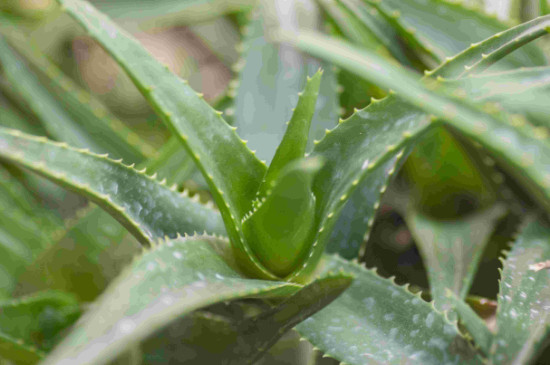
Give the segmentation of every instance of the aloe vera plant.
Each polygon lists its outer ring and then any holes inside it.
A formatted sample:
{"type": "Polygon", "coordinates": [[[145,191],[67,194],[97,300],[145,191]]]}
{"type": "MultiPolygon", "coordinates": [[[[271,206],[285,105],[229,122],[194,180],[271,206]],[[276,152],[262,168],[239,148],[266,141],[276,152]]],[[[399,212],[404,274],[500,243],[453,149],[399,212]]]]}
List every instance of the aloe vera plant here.
{"type": "MultiPolygon", "coordinates": [[[[43,364],[269,363],[316,364],[482,364],[544,363],[549,355],[550,323],[550,158],[548,106],[550,72],[545,49],[550,22],[541,5],[541,17],[520,24],[512,18],[503,22],[473,6],[443,0],[229,1],[153,2],[58,0],[37,11],[12,3],[0,8],[0,306],[0,363],[43,364]],[[151,55],[130,32],[163,23],[197,24],[214,18],[227,27],[241,26],[240,60],[232,67],[236,76],[214,108],[188,83],[151,55]],[[98,43],[124,71],[152,110],[141,123],[105,106],[100,96],[91,94],[51,52],[79,32],[98,43]],[[386,216],[400,217],[407,228],[395,239],[386,216]],[[44,31],[62,25],[72,32],[57,31],[48,46],[42,44],[44,31]]],[[[199,38],[205,28],[191,28],[199,38]]]]}

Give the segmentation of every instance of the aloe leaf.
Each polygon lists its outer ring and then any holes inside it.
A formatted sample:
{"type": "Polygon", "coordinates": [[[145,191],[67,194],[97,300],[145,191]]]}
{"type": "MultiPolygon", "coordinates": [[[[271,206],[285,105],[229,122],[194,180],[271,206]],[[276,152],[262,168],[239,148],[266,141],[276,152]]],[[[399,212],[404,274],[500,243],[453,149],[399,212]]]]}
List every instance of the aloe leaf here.
{"type": "Polygon", "coordinates": [[[29,72],[22,63],[15,55],[3,37],[0,37],[0,63],[2,66],[4,76],[10,82],[11,88],[25,102],[41,121],[50,135],[59,140],[65,141],[75,146],[93,148],[98,152],[96,146],[84,132],[70,119],[62,108],[57,103],[55,99],[39,82],[34,75],[29,72]]]}
{"type": "Polygon", "coordinates": [[[397,31],[379,14],[379,10],[365,2],[361,3],[353,0],[339,0],[340,3],[347,8],[351,16],[356,16],[363,26],[370,31],[375,38],[389,51],[394,58],[404,65],[410,65],[410,62],[403,48],[408,46],[403,46],[396,41],[399,37],[397,31]]]}
{"type": "Polygon", "coordinates": [[[376,10],[374,15],[382,21],[391,27],[396,36],[394,40],[400,37],[404,40],[405,46],[416,58],[424,64],[438,63],[439,56],[435,54],[433,48],[422,39],[413,28],[409,27],[403,20],[399,10],[393,10],[380,1],[372,0],[361,0],[376,10]]]}
{"type": "MultiPolygon", "coordinates": [[[[11,44],[25,56],[28,61],[40,71],[46,80],[47,86],[51,92],[73,120],[77,121],[80,128],[92,139],[97,151],[109,153],[114,158],[122,158],[127,161],[139,162],[146,158],[153,157],[157,151],[137,134],[130,130],[124,123],[113,116],[103,104],[93,96],[77,85],[51,62],[47,59],[45,55],[28,44],[29,40],[22,37],[13,37],[11,44]]],[[[75,147],[86,147],[80,143],[75,147]]]]}
{"type": "MultiPolygon", "coordinates": [[[[474,43],[458,54],[448,59],[435,69],[426,74],[433,76],[440,76],[448,78],[457,78],[475,73],[479,73],[509,54],[528,43],[548,33],[550,25],[550,16],[544,16],[495,34],[478,43],[474,43]]],[[[520,66],[531,65],[531,63],[525,63],[520,66]]]]}
{"type": "Polygon", "coordinates": [[[322,75],[322,71],[320,69],[312,78],[308,78],[306,86],[299,98],[298,102],[290,120],[282,140],[277,149],[262,183],[259,190],[259,197],[265,196],[266,192],[271,189],[281,172],[288,164],[297,159],[301,159],[305,155],[311,121],[314,113],[322,75]]]}
{"type": "Polygon", "coordinates": [[[382,278],[372,271],[350,262],[331,256],[327,256],[321,263],[323,271],[343,269],[355,276],[354,282],[342,295],[320,312],[300,323],[296,328],[299,333],[327,355],[349,364],[381,363],[386,364],[431,364],[452,363],[456,364],[477,363],[482,364],[481,360],[469,346],[456,327],[446,319],[442,313],[436,311],[430,303],[425,302],[417,295],[412,294],[404,287],[397,286],[390,280],[382,278]]]}
{"type": "Polygon", "coordinates": [[[252,252],[265,267],[280,277],[284,277],[291,273],[296,266],[310,250],[311,237],[314,232],[315,208],[316,199],[311,189],[313,179],[323,162],[318,158],[312,158],[295,161],[281,171],[280,176],[268,191],[266,197],[255,202],[253,210],[244,217],[242,222],[243,232],[252,252]]]}
{"type": "Polygon", "coordinates": [[[399,170],[409,155],[409,151],[401,152],[397,154],[401,157],[394,156],[383,163],[366,176],[347,201],[334,227],[326,248],[326,251],[330,253],[337,253],[342,257],[348,259],[354,259],[358,258],[360,247],[367,239],[373,224],[375,216],[378,210],[382,196],[385,192],[391,178],[395,172],[399,170]]]}
{"type": "Polygon", "coordinates": [[[342,33],[349,39],[361,46],[370,49],[376,49],[383,50],[383,48],[379,48],[379,43],[377,39],[368,28],[364,27],[359,17],[360,13],[357,8],[349,9],[354,4],[347,3],[347,7],[343,5],[340,1],[330,0],[320,0],[318,1],[324,10],[337,25],[342,33]]]}
{"type": "Polygon", "coordinates": [[[70,326],[77,318],[80,313],[79,305],[73,296],[62,292],[49,291],[35,294],[31,296],[14,299],[0,300],[0,356],[18,363],[36,363],[54,344],[60,331],[70,326]]]}
{"type": "Polygon", "coordinates": [[[4,104],[5,103],[0,103],[1,116],[0,119],[0,126],[8,128],[17,129],[21,130],[26,133],[36,135],[43,135],[45,132],[38,126],[30,122],[14,108],[4,104]]]}
{"type": "Polygon", "coordinates": [[[500,289],[498,297],[497,322],[497,331],[492,344],[489,358],[491,363],[508,364],[526,363],[541,349],[542,343],[548,336],[550,324],[550,272],[544,264],[550,262],[550,246],[548,240],[550,229],[541,219],[531,221],[522,230],[513,245],[505,260],[501,276],[500,289]]]}
{"type": "MultiPolygon", "coordinates": [[[[442,61],[447,57],[451,57],[469,47],[472,42],[478,42],[495,34],[506,30],[507,26],[497,19],[486,15],[476,9],[469,9],[458,3],[440,0],[430,0],[422,2],[411,0],[388,0],[381,4],[399,17],[403,23],[405,27],[416,33],[416,37],[442,61]]],[[[507,58],[505,64],[512,67],[523,66],[539,66],[547,63],[544,55],[535,45],[529,45],[507,58]]]]}
{"type": "Polygon", "coordinates": [[[226,14],[250,10],[256,4],[257,0],[205,0],[188,0],[184,1],[176,0],[170,0],[154,1],[148,0],[136,2],[131,0],[119,0],[115,1],[105,0],[94,1],[94,5],[101,11],[118,20],[145,20],[150,19],[156,22],[165,24],[172,19],[180,24],[192,24],[207,21],[226,14]]]}
{"type": "Polygon", "coordinates": [[[502,206],[497,205],[479,212],[451,220],[438,220],[413,210],[408,213],[406,220],[427,268],[432,296],[437,304],[441,305],[442,309],[448,309],[449,305],[446,300],[446,290],[449,289],[462,300],[468,293],[476,272],[483,252],[495,227],[496,222],[504,212],[502,206]]]}
{"type": "Polygon", "coordinates": [[[402,99],[442,118],[444,122],[486,147],[504,166],[545,207],[549,207],[550,177],[546,168],[550,164],[546,161],[550,154],[549,147],[543,136],[528,126],[521,128],[514,124],[514,118],[502,113],[487,113],[461,99],[445,95],[446,91],[436,83],[429,86],[424,86],[405,70],[397,69],[374,55],[356,50],[350,46],[324,39],[320,36],[304,35],[299,36],[296,42],[300,48],[324,58],[331,60],[337,64],[367,79],[395,90],[402,99]],[[437,93],[431,90],[435,88],[439,89],[437,93]]]}
{"type": "Polygon", "coordinates": [[[125,32],[119,29],[114,23],[88,3],[80,0],[58,0],[62,7],[84,27],[113,57],[128,74],[158,114],[181,140],[199,168],[208,184],[226,225],[228,234],[245,266],[259,275],[272,278],[274,277],[251,258],[244,243],[238,222],[249,210],[266,170],[266,165],[259,161],[221,116],[213,109],[183,81],[159,63],[125,32]]]}
{"type": "Polygon", "coordinates": [[[464,326],[474,341],[475,345],[481,349],[486,356],[489,352],[491,343],[493,339],[494,335],[489,329],[482,319],[476,314],[472,308],[461,299],[458,298],[450,289],[446,289],[445,294],[445,301],[449,303],[452,307],[455,314],[457,314],[460,324],[464,326]]]}
{"type": "Polygon", "coordinates": [[[550,105],[546,102],[550,94],[550,67],[538,67],[533,68],[465,77],[461,79],[444,81],[445,85],[451,88],[455,94],[462,93],[479,102],[489,105],[493,102],[494,108],[503,108],[510,112],[526,116],[528,120],[523,123],[531,122],[537,126],[550,126],[550,122],[547,117],[550,112],[550,105]]]}
{"type": "Polygon", "coordinates": [[[112,359],[131,344],[138,342],[178,318],[195,310],[212,304],[237,298],[286,296],[297,291],[301,286],[288,283],[246,279],[237,270],[228,242],[217,238],[201,236],[166,241],[146,252],[112,283],[94,308],[83,317],[80,323],[48,357],[43,364],[78,364],[87,363],[102,364],[112,359]]]}
{"type": "Polygon", "coordinates": [[[160,344],[167,346],[177,343],[177,353],[171,358],[167,353],[163,358],[164,363],[171,361],[178,361],[193,364],[256,364],[259,358],[263,355],[289,330],[304,319],[312,315],[327,305],[336,298],[350,285],[352,278],[344,273],[326,275],[317,279],[281,303],[271,308],[263,306],[243,307],[241,302],[233,302],[224,306],[223,310],[207,308],[193,313],[174,323],[169,327],[162,331],[161,336],[170,334],[176,341],[167,338],[158,340],[158,334],[146,342],[142,349],[147,352],[143,359],[149,363],[159,363],[155,356],[161,352],[160,344]]]}
{"type": "Polygon", "coordinates": [[[54,237],[63,231],[63,225],[60,219],[47,210],[43,208],[21,184],[0,165],[0,204],[3,208],[0,214],[0,267],[0,297],[11,295],[16,285],[18,277],[29,263],[54,242],[54,237]]]}
{"type": "Polygon", "coordinates": [[[317,214],[316,227],[317,233],[309,257],[295,273],[296,276],[306,275],[311,270],[323,251],[314,247],[326,247],[334,227],[344,206],[353,195],[354,191],[371,175],[384,176],[385,162],[395,157],[400,158],[404,153],[403,149],[415,143],[431,126],[429,118],[422,112],[403,103],[393,96],[380,102],[374,102],[368,107],[355,113],[326,135],[315,147],[310,156],[320,156],[325,164],[316,176],[312,189],[317,199],[317,214]]]}
{"type": "MultiPolygon", "coordinates": [[[[318,29],[320,20],[316,4],[312,0],[302,1],[293,0],[284,2],[262,1],[259,5],[246,29],[242,59],[235,65],[240,75],[235,89],[234,112],[233,118],[241,136],[248,141],[250,148],[256,150],[259,157],[270,162],[284,135],[286,126],[299,99],[299,93],[305,88],[307,76],[312,74],[319,69],[320,63],[298,52],[291,47],[274,43],[271,34],[279,27],[292,31],[298,31],[303,28],[310,29],[318,29]]],[[[333,128],[338,118],[338,98],[336,76],[329,67],[325,67],[308,139],[308,152],[313,146],[313,140],[321,137],[326,128],[333,128]]]]}
{"type": "Polygon", "coordinates": [[[179,233],[190,233],[204,230],[211,233],[224,234],[224,227],[219,215],[216,211],[186,197],[158,182],[153,178],[119,162],[88,152],[71,148],[62,143],[53,143],[44,138],[28,136],[13,130],[0,129],[0,156],[22,165],[50,179],[91,199],[112,215],[143,243],[148,243],[165,236],[174,237],[179,233]]]}

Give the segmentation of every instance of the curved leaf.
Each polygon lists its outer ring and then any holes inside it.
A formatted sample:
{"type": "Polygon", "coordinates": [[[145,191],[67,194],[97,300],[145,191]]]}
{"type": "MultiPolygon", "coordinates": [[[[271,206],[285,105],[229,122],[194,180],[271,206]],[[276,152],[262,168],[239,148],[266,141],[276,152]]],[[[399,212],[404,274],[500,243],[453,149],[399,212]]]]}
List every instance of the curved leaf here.
{"type": "Polygon", "coordinates": [[[331,253],[337,253],[342,257],[350,260],[358,258],[361,245],[367,240],[374,222],[375,216],[379,208],[381,199],[386,190],[390,180],[395,172],[399,171],[402,165],[408,158],[410,147],[402,153],[401,151],[380,165],[380,167],[376,168],[363,179],[347,201],[333,229],[326,248],[326,252],[331,253]]]}
{"type": "Polygon", "coordinates": [[[498,298],[497,321],[497,331],[490,350],[490,364],[517,364],[526,363],[536,354],[550,334],[550,271],[544,263],[550,262],[550,227],[540,219],[531,221],[522,230],[504,262],[498,298]]]}
{"type": "MultiPolygon", "coordinates": [[[[282,2],[261,1],[246,29],[242,59],[235,65],[240,74],[235,88],[234,113],[234,125],[238,127],[238,131],[252,149],[256,150],[259,157],[270,162],[285,133],[285,124],[291,119],[292,111],[299,99],[299,94],[306,84],[307,76],[313,74],[320,66],[319,62],[300,53],[287,45],[273,43],[273,34],[279,27],[296,33],[302,29],[318,29],[320,25],[318,10],[314,0],[301,1],[291,0],[282,2]]],[[[338,119],[338,98],[336,76],[330,67],[326,67],[321,84],[317,103],[309,132],[308,152],[313,145],[313,140],[321,137],[326,128],[332,128],[338,119]]]]}
{"type": "Polygon", "coordinates": [[[62,143],[53,143],[42,137],[25,136],[19,131],[0,129],[0,157],[16,162],[68,188],[87,196],[111,214],[143,243],[152,243],[156,238],[174,237],[179,233],[191,233],[195,231],[204,231],[220,234],[224,234],[224,226],[217,212],[169,188],[143,173],[121,163],[86,151],[73,149],[62,143]]]}
{"type": "Polygon", "coordinates": [[[442,81],[445,85],[451,88],[455,94],[463,93],[474,99],[487,105],[493,104],[497,109],[502,107],[512,113],[517,113],[526,116],[530,122],[538,126],[550,127],[548,116],[550,112],[550,105],[546,102],[550,96],[550,67],[538,67],[511,71],[471,76],[456,80],[442,81]]]}
{"type": "Polygon", "coordinates": [[[449,220],[438,220],[414,211],[409,212],[406,218],[407,224],[422,255],[428,274],[432,296],[442,309],[448,309],[446,290],[449,289],[462,300],[468,293],[479,265],[479,261],[497,221],[503,215],[503,207],[497,205],[485,210],[457,219],[449,220]]]}
{"type": "Polygon", "coordinates": [[[451,290],[447,289],[445,292],[445,298],[444,300],[452,306],[459,319],[459,323],[464,326],[474,341],[475,345],[481,349],[485,355],[489,354],[491,342],[492,342],[494,335],[489,329],[482,319],[476,314],[472,308],[461,299],[458,298],[451,290]]]}
{"type": "Polygon", "coordinates": [[[305,154],[307,145],[310,126],[315,110],[316,101],[318,96],[322,73],[320,69],[311,79],[309,77],[305,88],[299,98],[298,102],[290,120],[282,140],[277,149],[262,183],[259,192],[259,197],[263,197],[276,181],[282,169],[294,160],[303,158],[305,154]]]}
{"type": "MultiPolygon", "coordinates": [[[[34,66],[41,74],[45,85],[72,119],[78,121],[78,125],[94,143],[98,148],[97,152],[108,153],[114,158],[122,158],[127,161],[139,162],[145,158],[153,157],[156,153],[155,149],[151,146],[137,134],[130,130],[123,122],[119,120],[98,100],[92,95],[77,85],[72,79],[67,76],[36,47],[28,38],[23,36],[18,30],[7,28],[1,30],[6,36],[10,45],[24,56],[28,62],[34,66]]],[[[87,147],[86,145],[70,143],[76,147],[87,147]]],[[[0,15],[0,22],[5,21],[0,15]]],[[[30,68],[26,72],[31,73],[30,68]]]]}
{"type": "Polygon", "coordinates": [[[4,296],[11,296],[15,287],[19,276],[32,261],[44,250],[51,246],[58,235],[64,231],[63,222],[49,211],[41,206],[24,187],[20,185],[12,175],[1,166],[0,167],[0,214],[0,298],[4,296]]]}
{"type": "MultiPolygon", "coordinates": [[[[471,43],[480,41],[504,30],[508,27],[496,18],[485,15],[477,9],[468,9],[460,3],[446,0],[428,0],[424,1],[408,0],[389,0],[381,2],[380,6],[384,6],[390,13],[394,12],[395,16],[400,18],[406,29],[415,33],[416,37],[443,62],[447,57],[451,57],[469,47],[471,43]]],[[[509,67],[526,66],[536,66],[548,64],[544,55],[535,45],[529,45],[507,58],[505,62],[509,67]]]]}
{"type": "Polygon", "coordinates": [[[229,236],[244,265],[252,272],[263,277],[274,278],[269,272],[253,259],[243,241],[239,221],[249,210],[266,170],[266,165],[259,161],[221,116],[205,102],[201,95],[196,94],[186,82],[180,79],[157,61],[135,40],[87,2],[80,0],[58,0],[64,10],[79,22],[111,55],[127,73],[157,113],[179,138],[198,166],[208,184],[222,216],[229,236]]]}
{"type": "Polygon", "coordinates": [[[154,363],[182,362],[186,364],[219,364],[223,365],[254,364],[265,363],[257,360],[268,351],[277,340],[298,323],[323,308],[341,294],[351,283],[352,277],[344,273],[325,275],[315,280],[287,299],[273,307],[265,304],[251,306],[250,302],[231,302],[223,305],[223,309],[210,307],[194,312],[175,322],[160,333],[162,339],[157,339],[158,334],[148,340],[142,348],[146,354],[143,359],[147,364],[154,363]],[[166,347],[174,349],[166,352],[166,347]]]}
{"type": "Polygon", "coordinates": [[[300,35],[296,41],[297,45],[307,51],[331,60],[357,74],[374,82],[391,88],[398,92],[400,97],[425,111],[441,117],[443,121],[488,149],[503,165],[546,208],[550,207],[550,172],[548,168],[550,164],[550,145],[543,135],[527,125],[520,127],[512,116],[492,110],[487,113],[465,100],[450,96],[442,85],[432,80],[426,80],[426,87],[407,72],[396,68],[374,55],[356,50],[350,46],[324,39],[320,36],[300,35]]]}
{"type": "Polygon", "coordinates": [[[252,252],[265,267],[280,277],[284,277],[292,273],[299,262],[304,260],[304,255],[308,255],[310,248],[311,237],[314,232],[315,208],[315,197],[312,192],[311,187],[314,176],[322,165],[322,161],[316,158],[294,161],[285,168],[270,189],[266,197],[257,202],[253,210],[242,219],[243,232],[252,252]]]}
{"type": "Polygon", "coordinates": [[[77,318],[80,313],[79,305],[73,296],[62,292],[51,291],[34,294],[30,296],[16,299],[0,300],[0,356],[18,363],[35,363],[45,355],[45,351],[49,350],[56,340],[56,336],[64,329],[70,326],[77,318]]]}
{"type": "Polygon", "coordinates": [[[458,78],[463,76],[481,72],[502,58],[515,50],[536,39],[547,34],[550,26],[550,16],[545,16],[533,20],[501,32],[497,33],[486,39],[478,43],[471,44],[469,47],[458,54],[448,59],[432,71],[426,73],[431,76],[440,76],[450,78],[458,78]]]}
{"type": "Polygon", "coordinates": [[[0,35],[0,62],[4,75],[9,82],[13,91],[17,94],[40,120],[50,135],[57,139],[69,143],[74,146],[91,148],[100,152],[95,144],[87,134],[70,118],[56,101],[54,97],[43,87],[37,79],[24,65],[17,57],[10,48],[4,38],[0,35]]]}
{"type": "Polygon", "coordinates": [[[301,286],[288,283],[247,279],[238,272],[227,241],[205,236],[197,236],[167,241],[156,246],[139,258],[122,274],[112,283],[94,308],[84,316],[79,324],[50,355],[43,364],[82,364],[87,363],[102,364],[114,358],[132,343],[138,342],[178,318],[200,308],[216,303],[233,299],[249,297],[267,297],[286,296],[297,291],[301,286]]]}
{"type": "Polygon", "coordinates": [[[481,364],[482,361],[469,346],[456,327],[451,323],[429,303],[424,302],[420,297],[409,292],[406,288],[395,285],[392,281],[380,277],[374,272],[336,257],[329,256],[323,261],[322,271],[343,269],[356,277],[350,288],[332,303],[317,314],[307,319],[296,327],[299,333],[327,355],[352,365],[369,363],[384,364],[481,364]]]}

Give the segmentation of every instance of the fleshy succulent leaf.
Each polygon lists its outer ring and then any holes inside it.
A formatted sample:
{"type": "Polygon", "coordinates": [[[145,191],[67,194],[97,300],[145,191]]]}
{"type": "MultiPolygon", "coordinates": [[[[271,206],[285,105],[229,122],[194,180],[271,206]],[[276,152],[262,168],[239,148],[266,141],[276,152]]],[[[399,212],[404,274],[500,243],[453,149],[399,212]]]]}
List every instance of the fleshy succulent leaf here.
{"type": "Polygon", "coordinates": [[[269,188],[265,197],[259,199],[252,210],[242,219],[243,232],[252,252],[265,267],[280,277],[288,276],[304,258],[311,249],[315,220],[315,197],[312,192],[311,186],[314,177],[322,165],[322,161],[319,157],[294,161],[281,171],[278,178],[269,188]]]}
{"type": "Polygon", "coordinates": [[[550,156],[548,143],[543,135],[539,135],[536,130],[527,126],[521,128],[516,124],[512,116],[492,110],[486,112],[465,100],[448,95],[444,87],[436,82],[433,84],[427,79],[425,87],[406,71],[398,69],[372,54],[365,51],[359,51],[341,42],[334,42],[323,37],[303,34],[294,42],[301,48],[320,57],[327,59],[367,79],[395,90],[403,100],[419,107],[428,113],[433,113],[455,129],[479,143],[492,153],[514,177],[520,181],[527,190],[547,208],[550,207],[550,175],[545,167],[550,166],[546,159],[550,156]],[[437,89],[437,93],[432,90],[437,89]]]}
{"type": "Polygon", "coordinates": [[[132,0],[119,0],[115,2],[107,0],[94,1],[94,5],[100,10],[110,16],[118,20],[147,21],[166,24],[171,19],[177,20],[178,24],[192,24],[207,21],[218,17],[225,14],[249,10],[255,5],[256,1],[252,0],[238,0],[234,1],[216,0],[194,0],[182,2],[178,0],[174,0],[152,1],[148,0],[137,3],[132,0]]]}
{"type": "MultiPolygon", "coordinates": [[[[456,313],[460,324],[464,326],[468,333],[474,341],[475,345],[479,347],[485,355],[489,354],[490,347],[494,336],[485,323],[467,303],[457,297],[450,289],[445,289],[445,301],[451,305],[453,313],[456,313]]],[[[437,298],[434,303],[437,305],[437,298]]]]}
{"type": "Polygon", "coordinates": [[[496,205],[490,208],[463,217],[450,220],[438,220],[414,210],[410,211],[406,219],[408,225],[420,251],[427,269],[432,296],[442,310],[449,309],[449,305],[445,302],[447,289],[463,300],[468,293],[478,267],[481,256],[488,242],[497,220],[503,215],[503,206],[496,205]]]}
{"type": "MultiPolygon", "coordinates": [[[[344,273],[328,274],[315,280],[287,299],[273,307],[265,304],[251,307],[250,300],[247,307],[243,306],[245,302],[232,302],[224,305],[223,311],[212,311],[211,307],[193,313],[174,323],[168,328],[162,331],[162,336],[170,332],[172,339],[170,343],[177,344],[176,350],[180,357],[174,356],[172,362],[177,360],[192,364],[219,364],[233,365],[258,363],[259,358],[269,350],[276,341],[295,325],[324,307],[341,294],[351,283],[352,277],[344,273]]],[[[152,345],[171,340],[165,335],[160,341],[152,337],[145,346],[145,350],[152,352],[152,345]]],[[[163,361],[167,362],[171,360],[170,353],[166,353],[163,361]]],[[[149,361],[154,357],[148,354],[149,361]]],[[[158,354],[160,349],[152,354],[158,354]]]]}
{"type": "Polygon", "coordinates": [[[80,306],[73,296],[64,292],[47,291],[16,299],[0,300],[0,356],[18,363],[36,363],[53,346],[60,331],[69,327],[77,318],[80,313],[80,306]]]}
{"type": "Polygon", "coordinates": [[[26,266],[44,250],[54,243],[55,236],[64,231],[61,219],[42,207],[26,189],[5,169],[0,164],[0,205],[2,209],[0,213],[0,298],[4,296],[11,296],[20,274],[24,271],[26,266]]]}
{"type": "Polygon", "coordinates": [[[159,116],[180,139],[203,174],[226,225],[227,232],[235,248],[236,253],[242,258],[242,264],[259,275],[272,278],[274,277],[256,262],[250,261],[238,222],[249,210],[266,170],[266,165],[259,161],[232,129],[212,107],[184,81],[180,79],[157,61],[133,38],[90,4],[81,0],[58,0],[64,10],[82,25],[111,55],[127,73],[159,116]]]}
{"type": "Polygon", "coordinates": [[[388,364],[435,364],[446,363],[465,364],[470,363],[481,364],[482,360],[476,355],[454,325],[450,323],[442,313],[436,311],[431,304],[423,301],[419,295],[414,295],[404,287],[397,286],[393,281],[379,277],[375,272],[333,256],[327,256],[322,263],[322,271],[343,269],[355,276],[354,282],[342,295],[322,311],[310,317],[296,327],[299,333],[327,355],[349,364],[381,363],[388,364]]]}
{"type": "MultiPolygon", "coordinates": [[[[409,32],[414,33],[417,39],[428,49],[432,50],[432,53],[438,56],[440,62],[468,48],[472,42],[478,42],[495,34],[506,30],[507,26],[494,17],[485,15],[478,9],[468,9],[460,3],[443,0],[416,1],[412,0],[391,0],[380,2],[380,6],[385,7],[387,12],[392,13],[398,18],[409,32]]],[[[509,66],[539,66],[547,63],[544,55],[535,45],[529,45],[506,59],[505,63],[509,66]]]]}
{"type": "MultiPolygon", "coordinates": [[[[522,115],[528,119],[523,124],[533,123],[537,126],[550,127],[550,122],[547,117],[550,112],[550,105],[545,102],[550,96],[550,67],[538,67],[525,69],[495,73],[486,73],[456,80],[443,81],[445,85],[451,88],[455,94],[462,93],[479,102],[488,105],[493,104],[495,108],[503,108],[517,116],[522,115]]],[[[544,133],[544,129],[540,128],[538,133],[544,133]]]]}
{"type": "MultiPolygon", "coordinates": [[[[38,70],[45,80],[44,84],[62,107],[67,111],[72,120],[78,121],[78,125],[92,140],[96,148],[93,152],[108,153],[114,158],[122,158],[126,161],[139,162],[146,158],[154,157],[156,153],[155,149],[151,146],[137,134],[130,130],[123,122],[119,120],[98,100],[92,95],[77,85],[72,79],[67,76],[52,62],[26,37],[19,32],[7,26],[3,27],[4,20],[0,14],[0,31],[5,34],[9,44],[22,54],[28,62],[38,70]]],[[[59,139],[77,147],[90,147],[80,143],[59,139]]],[[[28,73],[32,72],[27,68],[28,73]]]]}
{"type": "Polygon", "coordinates": [[[41,85],[36,76],[32,74],[15,54],[2,36],[0,36],[0,62],[6,79],[10,82],[11,88],[28,106],[32,111],[39,118],[50,135],[59,140],[67,142],[74,146],[90,148],[96,152],[102,152],[85,132],[72,120],[49,92],[41,85]]]}
{"type": "Polygon", "coordinates": [[[231,249],[227,241],[207,236],[195,236],[162,242],[135,260],[133,264],[114,281],[100,299],[96,306],[84,315],[80,323],[48,357],[43,364],[78,364],[89,363],[102,364],[114,358],[130,345],[143,339],[170,323],[175,319],[205,306],[237,298],[287,296],[299,290],[301,286],[283,282],[254,280],[243,277],[236,267],[236,262],[232,260],[231,249]]]}
{"type": "Polygon", "coordinates": [[[550,26],[550,16],[544,16],[495,34],[478,43],[474,43],[469,47],[453,57],[448,59],[435,69],[427,73],[432,76],[440,76],[448,78],[457,78],[475,73],[479,73],[489,67],[497,61],[523,46],[527,43],[547,34],[550,26]]]}
{"type": "Polygon", "coordinates": [[[295,160],[303,158],[305,154],[311,121],[315,112],[315,108],[321,80],[322,71],[318,71],[311,79],[308,79],[305,89],[300,96],[296,107],[288,124],[287,129],[280,144],[279,145],[271,162],[265,177],[260,187],[258,197],[264,197],[267,191],[271,189],[283,169],[290,163],[295,160]]]}
{"type": "Polygon", "coordinates": [[[541,344],[548,336],[550,332],[550,269],[550,247],[549,243],[550,229],[546,223],[540,219],[534,219],[523,228],[513,245],[504,262],[498,298],[497,321],[497,331],[491,346],[489,357],[491,364],[516,364],[525,363],[540,350],[541,344]]]}
{"type": "Polygon", "coordinates": [[[179,233],[193,233],[194,231],[224,234],[225,230],[218,212],[171,189],[143,173],[121,163],[86,151],[71,148],[62,143],[53,143],[42,137],[27,136],[15,130],[0,129],[0,156],[19,164],[91,199],[109,212],[143,243],[150,243],[159,238],[174,237],[179,233]]]}
{"type": "Polygon", "coordinates": [[[288,31],[297,32],[301,29],[320,29],[318,10],[314,1],[289,1],[283,2],[260,1],[256,10],[251,14],[252,18],[246,28],[245,36],[242,46],[242,57],[235,65],[235,70],[240,72],[232,91],[235,95],[233,112],[234,124],[243,138],[249,141],[248,145],[257,152],[259,157],[270,162],[285,133],[285,123],[291,119],[292,111],[299,99],[299,93],[305,88],[307,76],[312,74],[321,66],[324,70],[315,111],[309,132],[308,151],[313,147],[313,140],[320,138],[326,128],[333,128],[338,118],[338,97],[335,72],[330,68],[286,45],[273,43],[273,34],[279,27],[288,31]]]}
{"type": "Polygon", "coordinates": [[[373,225],[382,197],[386,190],[391,178],[397,170],[399,171],[403,163],[408,158],[410,148],[403,153],[400,152],[380,165],[365,177],[348,200],[334,227],[325,252],[336,253],[346,259],[357,259],[362,243],[367,240],[373,225]]]}

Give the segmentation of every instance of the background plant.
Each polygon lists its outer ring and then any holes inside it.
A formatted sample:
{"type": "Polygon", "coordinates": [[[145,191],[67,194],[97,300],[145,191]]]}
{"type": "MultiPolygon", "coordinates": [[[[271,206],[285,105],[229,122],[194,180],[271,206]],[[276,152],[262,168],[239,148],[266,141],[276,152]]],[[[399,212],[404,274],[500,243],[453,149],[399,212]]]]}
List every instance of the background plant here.
{"type": "Polygon", "coordinates": [[[545,35],[550,26],[547,15],[516,26],[517,20],[547,13],[546,1],[513,3],[506,21],[487,15],[473,2],[366,0],[263,2],[96,1],[60,0],[59,3],[3,2],[0,17],[1,108],[0,153],[2,160],[1,269],[0,355],[11,363],[164,363],[168,362],[233,363],[269,362],[322,363],[321,354],[345,363],[544,363],[548,336],[549,261],[547,214],[550,183],[547,119],[547,67],[545,35]],[[186,35],[187,45],[154,52],[168,64],[163,67],[129,33],[151,47],[156,36],[186,35]],[[235,78],[222,95],[200,77],[228,81],[230,72],[223,64],[234,61],[235,78]],[[100,209],[46,181],[44,177],[93,201],[100,209]],[[182,63],[176,50],[197,50],[182,63]],[[94,7],[119,20],[125,31],[94,7]],[[186,75],[193,87],[171,72],[186,75]],[[297,335],[280,339],[292,327],[297,335]],[[111,62],[92,39],[114,58],[111,62]],[[125,80],[115,62],[129,75],[125,80]],[[216,61],[203,62],[205,53],[216,61]]]}

